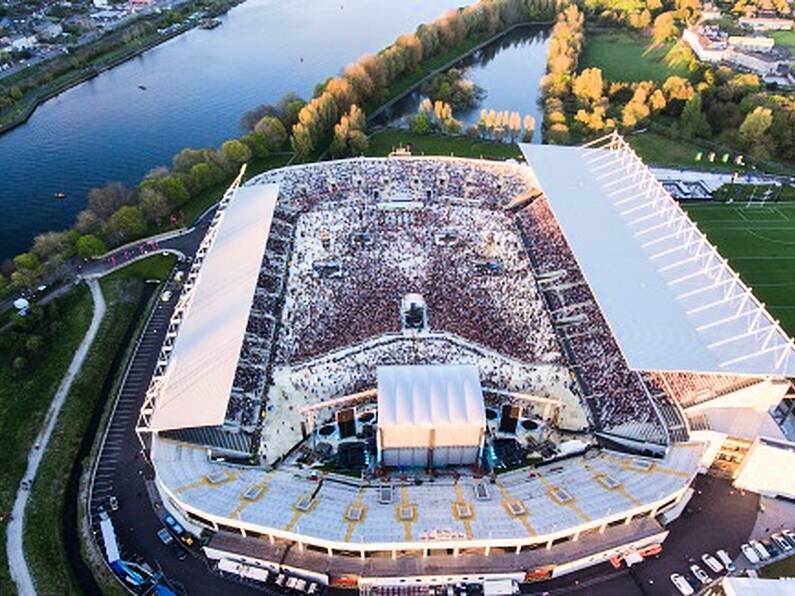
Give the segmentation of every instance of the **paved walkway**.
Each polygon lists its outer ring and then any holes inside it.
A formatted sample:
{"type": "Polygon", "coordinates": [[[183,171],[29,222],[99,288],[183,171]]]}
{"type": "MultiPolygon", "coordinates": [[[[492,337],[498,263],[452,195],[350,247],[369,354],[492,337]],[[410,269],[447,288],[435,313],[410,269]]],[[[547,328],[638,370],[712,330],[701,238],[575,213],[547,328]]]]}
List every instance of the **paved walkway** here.
{"type": "Polygon", "coordinates": [[[18,588],[20,596],[36,595],[31,575],[24,557],[23,540],[24,515],[30,489],[55,426],[61,408],[93,342],[105,313],[106,305],[99,284],[96,280],[89,280],[88,283],[94,303],[94,310],[91,322],[84,338],[78,347],[66,373],[53,399],[45,418],[43,428],[28,456],[28,464],[16,496],[7,533],[7,555],[11,575],[18,588]]]}

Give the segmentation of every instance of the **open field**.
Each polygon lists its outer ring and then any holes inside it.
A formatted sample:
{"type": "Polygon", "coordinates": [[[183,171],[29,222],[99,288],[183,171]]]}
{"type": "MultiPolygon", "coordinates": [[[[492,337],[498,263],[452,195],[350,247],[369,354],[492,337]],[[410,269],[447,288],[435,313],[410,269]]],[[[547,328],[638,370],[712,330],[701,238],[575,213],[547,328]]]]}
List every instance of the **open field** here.
{"type": "Polygon", "coordinates": [[[44,415],[65,372],[90,323],[93,308],[90,293],[82,284],[46,307],[43,318],[28,334],[43,335],[49,330],[47,339],[40,349],[28,358],[28,366],[18,371],[13,369],[12,363],[18,341],[12,328],[0,332],[0,446],[4,460],[0,473],[0,509],[3,513],[0,527],[3,539],[0,543],[0,594],[14,593],[7,566],[6,547],[6,534],[7,514],[11,509],[16,491],[26,466],[27,455],[42,424],[44,415]]]}
{"type": "Polygon", "coordinates": [[[579,63],[580,69],[595,67],[601,68],[604,78],[611,81],[633,81],[652,80],[661,82],[671,75],[688,76],[687,68],[670,68],[663,59],[668,50],[668,46],[648,50],[651,39],[646,36],[620,31],[587,31],[585,39],[585,47],[579,63]]]}
{"type": "Polygon", "coordinates": [[[413,155],[443,155],[448,156],[452,154],[459,157],[499,159],[520,158],[521,153],[515,144],[470,139],[465,137],[453,137],[442,135],[418,135],[402,129],[387,129],[371,136],[367,156],[386,156],[396,148],[411,145],[413,155]]]}
{"type": "Polygon", "coordinates": [[[744,169],[731,163],[725,164],[716,159],[715,163],[710,163],[702,157],[702,161],[696,161],[695,157],[700,151],[704,156],[710,151],[695,143],[677,139],[673,139],[654,132],[648,131],[643,133],[629,134],[625,138],[644,162],[653,165],[689,168],[723,172],[743,171],[744,169]]]}
{"type": "MultiPolygon", "coordinates": [[[[159,255],[135,263],[112,274],[102,280],[101,285],[107,304],[107,311],[82,369],[68,395],[53,434],[51,445],[58,449],[48,448],[32,488],[26,515],[24,549],[35,583],[41,593],[81,594],[79,579],[72,576],[64,542],[64,513],[68,500],[67,485],[74,465],[81,465],[83,473],[90,468],[88,458],[78,463],[84,440],[90,446],[94,439],[92,420],[108,395],[108,389],[124,369],[123,356],[133,342],[136,328],[141,322],[140,303],[144,296],[144,282],[148,280],[164,280],[168,275],[176,261],[176,257],[159,255]]],[[[116,584],[103,587],[103,592],[114,591],[123,593],[116,584]]]]}
{"type": "Polygon", "coordinates": [[[744,282],[752,288],[757,298],[764,303],[771,314],[780,321],[782,326],[790,336],[795,335],[795,202],[779,202],[768,206],[750,205],[735,202],[731,204],[722,203],[700,204],[683,204],[689,215],[739,274],[744,282]]]}
{"type": "Polygon", "coordinates": [[[773,38],[776,44],[786,46],[793,52],[795,52],[795,31],[775,31],[769,33],[769,36],[773,38]]]}

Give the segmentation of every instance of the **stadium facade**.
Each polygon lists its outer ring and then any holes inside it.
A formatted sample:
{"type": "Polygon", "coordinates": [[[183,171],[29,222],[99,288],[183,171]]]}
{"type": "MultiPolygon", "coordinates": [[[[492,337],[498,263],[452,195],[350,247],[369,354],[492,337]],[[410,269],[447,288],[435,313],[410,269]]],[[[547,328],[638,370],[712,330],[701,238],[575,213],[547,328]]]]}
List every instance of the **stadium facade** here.
{"type": "MultiPolygon", "coordinates": [[[[759,421],[792,397],[793,343],[618,134],[583,147],[522,146],[527,163],[402,156],[354,159],[279,169],[233,185],[225,195],[187,276],[139,421],[138,433],[156,471],[156,486],[165,508],[193,532],[207,536],[206,554],[223,568],[286,569],[330,585],[369,587],[494,579],[541,580],[609,560],[616,562],[658,552],[670,523],[685,507],[695,476],[711,467],[726,442],[739,439],[725,413],[755,409],[759,421]]],[[[759,427],[743,436],[755,453],[783,445],[774,423],[770,439],[751,447],[759,427]]],[[[753,485],[753,465],[748,464],[742,482],[753,485]]]]}

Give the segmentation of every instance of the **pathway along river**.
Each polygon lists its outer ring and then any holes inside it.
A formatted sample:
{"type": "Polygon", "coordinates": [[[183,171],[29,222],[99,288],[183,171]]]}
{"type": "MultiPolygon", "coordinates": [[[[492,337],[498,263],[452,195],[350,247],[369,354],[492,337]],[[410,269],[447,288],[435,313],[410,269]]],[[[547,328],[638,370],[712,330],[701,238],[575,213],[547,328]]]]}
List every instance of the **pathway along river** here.
{"type": "MultiPolygon", "coordinates": [[[[195,29],[50,100],[36,110],[29,122],[0,137],[0,260],[28,249],[35,234],[68,227],[85,204],[88,189],[116,180],[133,185],[155,166],[169,164],[172,156],[183,148],[213,146],[239,134],[239,117],[249,108],[276,100],[290,90],[309,97],[315,85],[364,53],[378,51],[397,37],[462,2],[454,0],[404,0],[390,3],[387,11],[382,0],[250,0],[230,10],[216,30],[195,29]],[[66,200],[53,200],[55,192],[66,192],[66,200]]],[[[473,64],[474,77],[488,93],[483,107],[529,111],[536,101],[541,69],[546,55],[546,35],[527,29],[486,63],[473,64]],[[519,92],[521,105],[514,105],[512,97],[519,92]]]]}

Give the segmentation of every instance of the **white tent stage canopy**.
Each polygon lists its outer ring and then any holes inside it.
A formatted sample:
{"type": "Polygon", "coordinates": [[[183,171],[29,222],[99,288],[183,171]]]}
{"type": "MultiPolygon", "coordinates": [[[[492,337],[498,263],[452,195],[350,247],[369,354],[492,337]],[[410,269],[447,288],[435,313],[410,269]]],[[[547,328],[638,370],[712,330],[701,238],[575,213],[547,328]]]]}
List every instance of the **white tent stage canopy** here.
{"type": "Polygon", "coordinates": [[[387,466],[424,466],[466,465],[476,463],[485,430],[485,406],[477,367],[472,365],[402,365],[378,367],[377,373],[378,441],[381,460],[387,466]]]}
{"type": "Polygon", "coordinates": [[[793,342],[648,169],[620,136],[615,133],[580,148],[524,144],[520,147],[538,181],[586,279],[630,366],[637,370],[656,370],[784,376],[795,376],[795,363],[793,342]]]}
{"type": "Polygon", "coordinates": [[[218,425],[223,424],[227,408],[277,199],[279,185],[261,185],[238,188],[209,231],[205,241],[209,243],[194,284],[180,299],[188,302],[154,402],[154,411],[149,427],[153,431],[218,425]]]}

